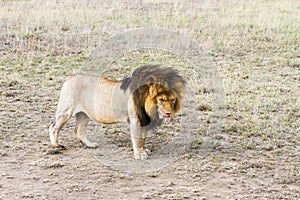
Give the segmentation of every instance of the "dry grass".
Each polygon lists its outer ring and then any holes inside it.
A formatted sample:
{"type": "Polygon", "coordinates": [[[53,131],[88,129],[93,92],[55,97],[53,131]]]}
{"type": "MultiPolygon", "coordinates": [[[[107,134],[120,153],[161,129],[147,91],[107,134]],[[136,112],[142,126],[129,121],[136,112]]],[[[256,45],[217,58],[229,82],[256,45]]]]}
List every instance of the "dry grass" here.
{"type": "MultiPolygon", "coordinates": [[[[68,75],[81,71],[81,65],[102,42],[119,33],[130,29],[144,27],[162,27],[172,29],[188,37],[196,40],[204,49],[216,65],[224,84],[227,99],[226,120],[223,130],[226,135],[231,148],[226,152],[213,154],[205,160],[205,164],[194,163],[189,170],[199,172],[209,171],[206,167],[228,172],[256,176],[262,168],[266,174],[260,178],[268,180],[272,176],[271,183],[299,185],[300,111],[300,66],[294,62],[300,58],[300,6],[297,0],[266,1],[262,0],[248,1],[194,1],[190,2],[180,1],[158,1],[152,0],[127,2],[105,1],[66,1],[0,1],[0,106],[1,123],[0,128],[1,142],[9,145],[4,134],[25,127],[28,131],[39,124],[43,124],[37,130],[44,130],[54,111],[59,89],[62,81],[68,75]],[[33,114],[42,115],[41,119],[37,119],[33,114]],[[252,162],[263,166],[249,166],[252,162]],[[228,158],[233,165],[228,164],[228,158]]],[[[176,66],[189,78],[189,82],[197,93],[194,100],[209,108],[210,98],[201,79],[196,75],[187,61],[171,53],[160,50],[145,50],[126,53],[112,64],[119,70],[111,71],[108,75],[121,78],[123,73],[127,73],[135,66],[146,63],[159,63],[176,66]]],[[[208,145],[197,139],[191,151],[191,157],[197,156],[197,150],[209,146],[213,149],[223,148],[218,140],[212,140],[208,145]]],[[[209,122],[211,111],[202,109],[199,135],[204,136],[209,122]]],[[[252,190],[254,196],[259,197],[259,191],[252,190]]],[[[294,198],[292,192],[281,194],[294,198]]],[[[251,199],[253,196],[245,194],[244,199],[251,199]]]]}

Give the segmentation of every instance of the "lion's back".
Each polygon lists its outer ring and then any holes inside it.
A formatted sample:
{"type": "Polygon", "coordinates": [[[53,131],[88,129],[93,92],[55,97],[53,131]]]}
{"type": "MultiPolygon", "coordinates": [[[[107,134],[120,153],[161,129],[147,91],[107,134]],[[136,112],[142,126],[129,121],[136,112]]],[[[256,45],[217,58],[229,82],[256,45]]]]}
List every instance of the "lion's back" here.
{"type": "MultiPolygon", "coordinates": [[[[114,98],[115,91],[120,85],[120,81],[114,80],[107,78],[93,75],[85,74],[79,74],[67,78],[62,87],[59,102],[58,108],[58,112],[65,112],[70,109],[73,115],[79,112],[83,112],[89,116],[93,120],[104,123],[112,123],[115,121],[114,116],[115,108],[113,100],[117,100],[118,104],[120,99],[125,99],[120,97],[114,98]]],[[[121,106],[117,105],[116,107],[118,108],[121,106]]]]}

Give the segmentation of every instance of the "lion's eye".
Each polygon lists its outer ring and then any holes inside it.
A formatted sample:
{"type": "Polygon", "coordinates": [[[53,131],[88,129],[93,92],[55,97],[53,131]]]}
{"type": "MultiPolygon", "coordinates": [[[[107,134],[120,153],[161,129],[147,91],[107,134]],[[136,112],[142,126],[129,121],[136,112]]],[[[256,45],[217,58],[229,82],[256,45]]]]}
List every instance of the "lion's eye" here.
{"type": "Polygon", "coordinates": [[[159,99],[160,102],[165,102],[165,100],[163,99],[159,99]]]}
{"type": "Polygon", "coordinates": [[[176,100],[177,99],[171,99],[171,101],[173,104],[176,100]]]}

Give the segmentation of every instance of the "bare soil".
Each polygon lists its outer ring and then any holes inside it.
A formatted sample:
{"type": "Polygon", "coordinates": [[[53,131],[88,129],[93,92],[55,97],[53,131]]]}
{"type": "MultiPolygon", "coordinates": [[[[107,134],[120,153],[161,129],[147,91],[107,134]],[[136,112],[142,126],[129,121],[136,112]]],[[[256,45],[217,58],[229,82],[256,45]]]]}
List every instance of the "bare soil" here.
{"type": "MultiPolygon", "coordinates": [[[[1,24],[0,47],[0,199],[175,199],[280,199],[293,200],[300,199],[300,144],[300,122],[299,101],[300,81],[299,66],[295,61],[299,56],[299,16],[294,14],[300,8],[294,6],[297,2],[278,1],[275,5],[257,0],[257,4],[232,1],[225,2],[213,1],[209,4],[188,3],[160,3],[150,1],[144,4],[140,1],[132,4],[122,3],[111,4],[107,2],[100,5],[86,2],[78,4],[67,1],[59,4],[34,1],[0,2],[1,24]],[[152,26],[168,27],[190,35],[205,47],[211,59],[217,66],[224,84],[227,102],[226,107],[226,121],[220,132],[214,136],[205,133],[210,123],[211,106],[205,95],[209,96],[202,81],[194,100],[198,106],[194,108],[202,117],[197,134],[183,152],[158,170],[147,170],[137,173],[111,165],[94,149],[86,149],[73,137],[74,120],[67,123],[62,132],[60,140],[68,149],[54,153],[49,151],[48,127],[53,122],[60,87],[64,79],[69,75],[80,72],[80,65],[100,41],[129,28],[152,26]],[[259,21],[258,14],[265,22],[259,21]],[[88,29],[91,33],[82,33],[88,29]]],[[[128,158],[125,162],[132,161],[132,168],[145,161],[133,161],[128,129],[125,125],[109,126],[91,123],[89,130],[91,139],[107,138],[119,152],[123,152],[128,158]]],[[[189,73],[188,64],[179,64],[179,60],[164,53],[164,56],[157,58],[157,53],[151,51],[146,53],[126,55],[115,63],[121,71],[126,68],[130,69],[143,63],[156,62],[177,63],[179,67],[185,66],[189,73]]],[[[164,141],[165,136],[159,135],[148,140],[148,146],[154,148],[164,141]]],[[[192,76],[184,74],[190,83],[197,83],[192,76]]],[[[108,148],[100,150],[102,152],[114,152],[108,148]]],[[[159,133],[164,134],[164,128],[172,129],[166,125],[159,133]]],[[[112,160],[120,158],[111,156],[112,160]]]]}

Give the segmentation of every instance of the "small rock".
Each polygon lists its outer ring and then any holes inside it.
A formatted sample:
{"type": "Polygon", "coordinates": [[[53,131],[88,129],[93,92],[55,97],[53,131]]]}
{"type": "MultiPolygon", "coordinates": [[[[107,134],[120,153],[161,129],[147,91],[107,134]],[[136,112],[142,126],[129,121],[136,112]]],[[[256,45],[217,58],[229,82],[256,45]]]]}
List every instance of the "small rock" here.
{"type": "Polygon", "coordinates": [[[119,178],[121,179],[125,179],[127,177],[123,174],[121,174],[119,178]]]}
{"type": "Polygon", "coordinates": [[[35,181],[37,181],[41,178],[37,177],[33,177],[31,178],[35,181]]]}
{"type": "Polygon", "coordinates": [[[47,183],[51,181],[48,179],[43,179],[42,181],[43,183],[47,183]]]}
{"type": "Polygon", "coordinates": [[[25,193],[21,195],[21,198],[34,198],[34,194],[29,193],[25,193]]]}
{"type": "Polygon", "coordinates": [[[114,180],[110,177],[106,178],[105,177],[102,181],[101,179],[101,182],[106,183],[112,182],[114,180]]]}
{"type": "Polygon", "coordinates": [[[201,174],[195,174],[194,177],[197,178],[201,177],[201,174]]]}
{"type": "Polygon", "coordinates": [[[173,186],[176,184],[172,182],[168,182],[166,186],[168,187],[173,186]]]}
{"type": "Polygon", "coordinates": [[[49,168],[60,168],[65,166],[65,165],[57,161],[52,163],[46,164],[46,166],[44,167],[49,168]]]}
{"type": "Polygon", "coordinates": [[[0,151],[0,157],[8,156],[8,154],[6,152],[2,151],[0,151]]]}
{"type": "Polygon", "coordinates": [[[147,177],[155,178],[159,175],[156,173],[151,173],[147,175],[149,176],[147,177]]]}
{"type": "Polygon", "coordinates": [[[58,176],[58,174],[53,172],[51,172],[47,175],[52,176],[58,176]]]}
{"type": "Polygon", "coordinates": [[[300,67],[300,57],[296,57],[298,58],[294,58],[290,60],[290,66],[295,67],[300,67]]]}
{"type": "Polygon", "coordinates": [[[147,192],[148,193],[144,193],[141,197],[143,199],[151,199],[151,195],[152,197],[151,193],[147,192]]]}

